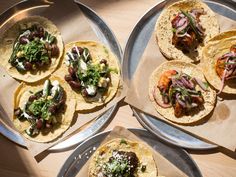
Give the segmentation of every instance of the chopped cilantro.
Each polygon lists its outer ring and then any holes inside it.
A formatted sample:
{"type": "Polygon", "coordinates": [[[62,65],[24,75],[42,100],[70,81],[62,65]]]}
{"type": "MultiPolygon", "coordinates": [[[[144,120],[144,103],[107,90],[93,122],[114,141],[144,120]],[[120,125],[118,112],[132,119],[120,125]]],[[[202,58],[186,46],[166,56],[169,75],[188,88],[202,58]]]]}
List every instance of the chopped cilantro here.
{"type": "Polygon", "coordinates": [[[121,139],[120,144],[127,144],[126,140],[125,139],[121,139]]]}

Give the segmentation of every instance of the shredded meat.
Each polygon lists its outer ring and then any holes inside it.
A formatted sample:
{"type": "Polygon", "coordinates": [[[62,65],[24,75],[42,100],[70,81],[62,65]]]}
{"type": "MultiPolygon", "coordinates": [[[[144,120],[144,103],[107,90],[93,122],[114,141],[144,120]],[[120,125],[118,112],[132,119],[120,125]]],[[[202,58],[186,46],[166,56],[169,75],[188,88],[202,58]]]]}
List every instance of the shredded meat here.
{"type": "Polygon", "coordinates": [[[189,32],[189,34],[182,37],[179,37],[175,35],[173,35],[172,42],[172,44],[176,46],[182,50],[183,50],[184,53],[187,53],[190,49],[191,48],[194,46],[198,45],[197,44],[196,34],[191,30],[189,30],[188,34],[189,32]]]}
{"type": "Polygon", "coordinates": [[[183,115],[184,111],[183,107],[177,102],[176,103],[174,107],[174,113],[177,118],[181,117],[183,115]]]}
{"type": "MultiPolygon", "coordinates": [[[[217,59],[215,66],[215,70],[218,75],[221,79],[224,77],[224,72],[227,66],[227,64],[226,66],[227,60],[228,60],[230,55],[233,56],[231,55],[235,56],[236,50],[236,45],[232,45],[230,48],[230,53],[228,53],[217,59]]],[[[231,76],[231,77],[236,75],[235,66],[233,70],[232,68],[230,73],[229,71],[226,75],[226,77],[231,76]]]]}
{"type": "Polygon", "coordinates": [[[224,74],[225,67],[225,63],[227,59],[227,57],[223,57],[225,58],[221,58],[217,59],[217,61],[215,67],[216,72],[218,76],[222,79],[224,74]]]}
{"type": "Polygon", "coordinates": [[[181,12],[176,15],[171,22],[172,26],[173,30],[174,28],[173,34],[174,32],[172,39],[172,44],[174,45],[185,53],[187,53],[190,51],[195,49],[199,43],[201,43],[203,39],[205,29],[201,26],[200,21],[200,16],[203,14],[205,14],[204,9],[193,9],[189,12],[185,12],[190,16],[191,16],[192,20],[191,20],[181,12]],[[194,27],[196,29],[193,29],[191,21],[193,21],[194,27]]]}

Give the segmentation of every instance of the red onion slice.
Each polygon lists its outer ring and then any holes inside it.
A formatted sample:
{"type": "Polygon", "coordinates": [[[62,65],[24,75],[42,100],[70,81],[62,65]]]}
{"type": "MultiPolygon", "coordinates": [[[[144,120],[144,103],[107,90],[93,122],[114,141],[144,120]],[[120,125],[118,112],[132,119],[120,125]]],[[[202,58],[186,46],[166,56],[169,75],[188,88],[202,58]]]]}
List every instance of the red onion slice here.
{"type": "Polygon", "coordinates": [[[234,74],[236,67],[236,61],[233,60],[233,62],[229,56],[226,60],[227,65],[226,66],[225,70],[227,71],[225,77],[225,79],[228,79],[232,77],[230,76],[234,77],[235,74],[234,74]]]}
{"type": "MultiPolygon", "coordinates": [[[[221,81],[221,85],[220,89],[217,93],[218,96],[223,90],[225,84],[225,80],[227,80],[231,79],[236,78],[236,67],[234,61],[232,64],[226,65],[226,68],[224,70],[223,77],[222,75],[221,81]]],[[[235,57],[236,55],[236,53],[233,52],[227,53],[220,58],[228,57],[225,62],[225,63],[229,63],[230,59],[230,57],[235,57]]]]}
{"type": "Polygon", "coordinates": [[[230,52],[225,54],[221,57],[219,58],[221,59],[225,59],[225,57],[236,57],[236,53],[232,52],[230,52]]]}
{"type": "MultiPolygon", "coordinates": [[[[180,37],[181,35],[185,35],[188,33],[186,32],[183,34],[179,34],[180,32],[187,28],[187,27],[189,23],[190,22],[186,19],[183,24],[183,25],[178,27],[176,31],[176,36],[180,37]]],[[[180,19],[180,21],[181,21],[181,20],[180,19]]]]}
{"type": "Polygon", "coordinates": [[[165,108],[169,108],[173,105],[170,104],[166,104],[158,100],[158,99],[156,95],[156,88],[154,85],[153,94],[152,92],[154,100],[160,107],[165,108]]]}
{"type": "Polygon", "coordinates": [[[196,78],[194,78],[194,79],[199,86],[200,86],[202,90],[207,91],[207,87],[206,86],[200,79],[196,78]]]}
{"type": "Polygon", "coordinates": [[[195,18],[196,18],[201,15],[204,14],[205,14],[205,12],[203,8],[198,8],[196,9],[192,9],[190,12],[191,15],[195,18]]]}
{"type": "Polygon", "coordinates": [[[176,99],[180,105],[184,108],[188,107],[187,106],[185,102],[180,99],[180,96],[178,92],[176,95],[176,99]]]}
{"type": "Polygon", "coordinates": [[[179,27],[183,27],[184,29],[186,26],[187,23],[188,25],[188,20],[185,16],[184,18],[181,18],[178,22],[176,27],[178,28],[179,27]],[[184,27],[184,26],[185,26],[185,27],[184,27]]]}
{"type": "Polygon", "coordinates": [[[232,70],[232,72],[231,76],[227,77],[227,81],[228,80],[236,78],[236,68],[235,66],[232,70]]]}
{"type": "Polygon", "coordinates": [[[193,83],[190,82],[190,81],[183,77],[181,77],[181,80],[185,87],[190,89],[194,89],[194,87],[193,83]]]}
{"type": "Polygon", "coordinates": [[[172,85],[177,86],[183,87],[184,85],[182,82],[177,79],[173,78],[171,78],[172,84],[172,85]]]}

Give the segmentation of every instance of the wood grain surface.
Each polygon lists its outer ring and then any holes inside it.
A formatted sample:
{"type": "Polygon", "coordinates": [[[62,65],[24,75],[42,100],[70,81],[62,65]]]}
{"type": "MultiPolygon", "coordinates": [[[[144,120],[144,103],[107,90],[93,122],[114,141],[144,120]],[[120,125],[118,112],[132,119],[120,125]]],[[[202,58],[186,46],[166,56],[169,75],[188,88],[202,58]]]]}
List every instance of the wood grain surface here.
{"type": "MultiPolygon", "coordinates": [[[[56,176],[60,168],[69,155],[73,152],[74,148],[70,150],[61,152],[46,152],[42,154],[36,160],[29,154],[28,150],[13,143],[1,135],[0,136],[0,177],[11,177],[16,176],[18,177],[35,176],[51,177],[56,176]]],[[[157,0],[81,0],[87,5],[92,8],[104,19],[114,32],[120,43],[123,49],[129,35],[139,18],[150,8],[158,2],[157,0]]],[[[236,177],[236,154],[220,148],[213,151],[188,151],[199,167],[204,177],[236,177]]],[[[133,115],[129,106],[124,103],[120,103],[120,107],[117,111],[113,119],[105,129],[106,130],[112,129],[114,126],[118,125],[126,127],[141,127],[141,126],[133,115]]],[[[16,0],[0,0],[0,12],[2,12],[16,2],[16,0]]]]}

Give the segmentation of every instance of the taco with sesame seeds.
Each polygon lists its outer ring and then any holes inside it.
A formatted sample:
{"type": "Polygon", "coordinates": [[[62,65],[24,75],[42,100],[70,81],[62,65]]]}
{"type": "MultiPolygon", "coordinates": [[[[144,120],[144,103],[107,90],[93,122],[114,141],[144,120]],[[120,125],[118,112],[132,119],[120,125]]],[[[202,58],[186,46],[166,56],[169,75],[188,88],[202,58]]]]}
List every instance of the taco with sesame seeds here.
{"type": "Polygon", "coordinates": [[[89,172],[88,176],[91,177],[105,176],[110,177],[150,177],[157,177],[157,173],[158,173],[155,160],[154,161],[152,150],[143,143],[120,138],[116,138],[106,143],[99,147],[93,155],[90,160],[89,168],[89,172]]]}

